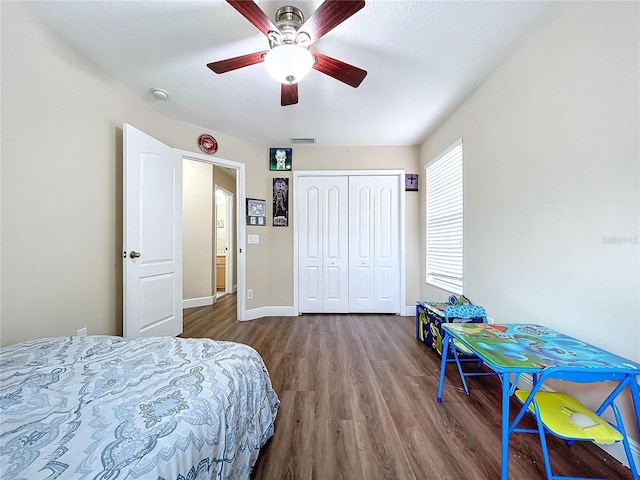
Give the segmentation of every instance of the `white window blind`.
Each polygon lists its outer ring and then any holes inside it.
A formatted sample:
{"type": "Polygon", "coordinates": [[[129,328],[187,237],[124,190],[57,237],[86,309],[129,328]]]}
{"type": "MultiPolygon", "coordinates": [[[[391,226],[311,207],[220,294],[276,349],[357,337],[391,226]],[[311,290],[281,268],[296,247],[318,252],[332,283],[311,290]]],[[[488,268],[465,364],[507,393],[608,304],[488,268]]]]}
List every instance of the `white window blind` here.
{"type": "Polygon", "coordinates": [[[461,139],[426,166],[426,279],[429,283],[457,294],[463,294],[463,171],[462,143],[461,139]]]}

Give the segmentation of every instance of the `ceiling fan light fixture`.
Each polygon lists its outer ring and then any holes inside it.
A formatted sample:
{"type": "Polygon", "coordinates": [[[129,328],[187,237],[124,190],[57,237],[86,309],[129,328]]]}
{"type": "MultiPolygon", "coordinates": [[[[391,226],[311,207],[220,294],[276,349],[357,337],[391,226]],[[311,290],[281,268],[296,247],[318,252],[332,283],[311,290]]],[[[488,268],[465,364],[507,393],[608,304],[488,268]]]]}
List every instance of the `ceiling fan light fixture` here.
{"type": "Polygon", "coordinates": [[[315,61],[313,56],[310,51],[300,45],[292,44],[283,44],[275,47],[266,54],[264,58],[264,63],[267,70],[275,79],[284,84],[291,84],[298,83],[312,68],[315,61]]]}

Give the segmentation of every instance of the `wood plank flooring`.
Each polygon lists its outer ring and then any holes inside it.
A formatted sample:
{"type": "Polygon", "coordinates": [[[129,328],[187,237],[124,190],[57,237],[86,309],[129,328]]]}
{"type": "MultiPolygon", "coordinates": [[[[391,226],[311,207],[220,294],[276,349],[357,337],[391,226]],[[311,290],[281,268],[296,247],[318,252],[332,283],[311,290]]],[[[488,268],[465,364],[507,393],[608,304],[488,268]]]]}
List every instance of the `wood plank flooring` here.
{"type": "MultiPolygon", "coordinates": [[[[461,480],[494,480],[500,477],[500,384],[495,376],[469,378],[471,397],[465,395],[456,371],[449,369],[442,403],[436,403],[440,359],[414,337],[414,318],[388,315],[305,315],[297,317],[272,317],[244,322],[236,321],[236,295],[225,295],[212,306],[184,310],[184,337],[203,337],[249,344],[262,355],[281,403],[273,437],[263,449],[251,477],[255,480],[277,479],[364,480],[392,479],[461,480]]],[[[629,469],[594,445],[582,442],[568,448],[556,438],[549,437],[553,474],[620,479],[632,479],[629,469]]],[[[546,479],[538,435],[514,434],[510,441],[510,480],[546,479]]],[[[535,426],[528,417],[523,425],[535,426]]]]}

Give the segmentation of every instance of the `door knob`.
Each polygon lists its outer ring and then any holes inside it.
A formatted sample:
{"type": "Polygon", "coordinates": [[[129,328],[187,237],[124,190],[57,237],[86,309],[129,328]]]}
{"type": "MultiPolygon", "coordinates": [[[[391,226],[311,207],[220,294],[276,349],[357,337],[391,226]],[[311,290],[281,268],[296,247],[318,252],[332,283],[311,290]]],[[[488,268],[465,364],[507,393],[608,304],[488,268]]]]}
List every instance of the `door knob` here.
{"type": "Polygon", "coordinates": [[[131,251],[129,256],[130,256],[131,259],[137,258],[141,256],[141,254],[139,252],[131,251]]]}

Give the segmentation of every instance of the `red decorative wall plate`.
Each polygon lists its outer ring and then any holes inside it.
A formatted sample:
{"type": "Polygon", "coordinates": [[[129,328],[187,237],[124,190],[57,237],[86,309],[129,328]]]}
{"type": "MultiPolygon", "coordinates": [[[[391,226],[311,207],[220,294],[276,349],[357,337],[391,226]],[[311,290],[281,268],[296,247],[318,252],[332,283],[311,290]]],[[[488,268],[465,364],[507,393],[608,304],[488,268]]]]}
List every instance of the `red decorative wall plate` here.
{"type": "Polygon", "coordinates": [[[214,154],[218,148],[218,144],[215,138],[208,134],[204,134],[199,137],[198,144],[201,151],[207,154],[214,154]]]}

